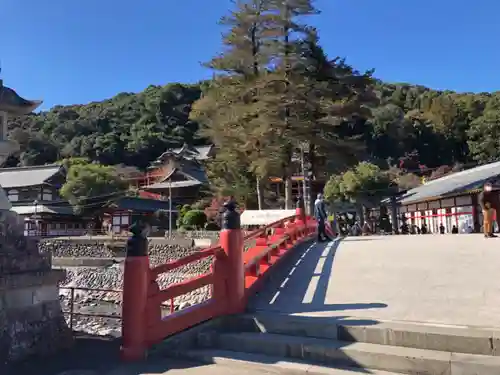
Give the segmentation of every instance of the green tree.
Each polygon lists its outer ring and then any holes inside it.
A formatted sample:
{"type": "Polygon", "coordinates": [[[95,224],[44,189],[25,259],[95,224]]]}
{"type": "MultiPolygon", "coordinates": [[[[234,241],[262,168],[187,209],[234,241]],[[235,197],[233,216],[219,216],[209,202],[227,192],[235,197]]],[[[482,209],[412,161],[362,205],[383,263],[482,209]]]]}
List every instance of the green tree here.
{"type": "Polygon", "coordinates": [[[246,2],[240,1],[235,4],[235,10],[221,19],[220,24],[230,29],[223,36],[224,52],[213,59],[206,65],[218,73],[212,83],[208,85],[201,99],[194,104],[191,118],[203,125],[201,134],[214,142],[218,150],[212,173],[217,189],[225,194],[229,191],[233,192],[244,184],[257,193],[258,207],[262,207],[261,183],[272,170],[272,151],[280,151],[276,146],[271,150],[268,143],[263,143],[269,130],[269,125],[260,121],[260,104],[256,98],[258,78],[265,73],[271,61],[266,49],[266,22],[271,21],[272,15],[268,13],[269,0],[252,0],[246,2]],[[231,160],[231,176],[226,176],[227,168],[220,164],[231,160]],[[256,180],[255,184],[248,180],[256,180]]]}
{"type": "Polygon", "coordinates": [[[169,84],[165,86],[151,86],[139,94],[121,93],[110,99],[100,102],[94,102],[86,105],[56,106],[50,110],[13,119],[9,122],[11,138],[19,143],[21,147],[20,152],[9,160],[9,165],[37,165],[55,162],[62,157],[85,157],[105,165],[127,164],[144,168],[169,147],[180,146],[185,142],[193,144],[200,144],[208,141],[197,136],[198,124],[188,118],[192,103],[201,96],[200,85],[169,84]]]}
{"type": "Polygon", "coordinates": [[[474,160],[484,163],[496,160],[500,157],[500,111],[491,110],[482,116],[475,119],[471,124],[468,133],[469,138],[468,143],[471,155],[474,160]]]}
{"type": "Polygon", "coordinates": [[[19,157],[20,165],[25,166],[37,165],[49,163],[52,163],[59,159],[59,151],[57,145],[55,144],[46,137],[42,135],[37,135],[29,139],[24,146],[25,148],[21,153],[19,157]]]}
{"type": "Polygon", "coordinates": [[[81,212],[88,211],[92,211],[109,201],[125,195],[128,187],[127,183],[118,177],[113,167],[96,164],[84,164],[79,160],[71,166],[71,161],[67,162],[70,166],[67,175],[67,179],[60,191],[61,196],[70,202],[77,211],[81,212]]]}
{"type": "Polygon", "coordinates": [[[391,166],[386,172],[390,180],[397,185],[400,191],[404,191],[420,186],[422,183],[422,179],[414,173],[408,173],[401,169],[393,166],[391,166]]]}
{"type": "Polygon", "coordinates": [[[341,175],[335,175],[331,176],[325,187],[325,198],[331,202],[340,201],[349,201],[357,203],[364,207],[377,205],[383,197],[390,194],[393,183],[388,174],[377,166],[367,162],[361,162],[353,168],[348,170],[341,175]]]}
{"type": "Polygon", "coordinates": [[[258,208],[258,203],[256,199],[256,180],[255,176],[251,171],[250,162],[246,159],[245,154],[234,150],[225,150],[225,152],[217,152],[214,160],[209,163],[207,167],[207,174],[209,178],[212,191],[218,199],[231,196],[237,201],[240,206],[250,208],[258,208]]]}
{"type": "Polygon", "coordinates": [[[291,1],[255,0],[238,2],[236,10],[221,23],[230,26],[230,32],[224,36],[225,51],[208,65],[215,70],[222,72],[214,81],[207,91],[193,107],[192,118],[203,124],[203,134],[212,139],[222,153],[226,153],[231,157],[221,156],[221,160],[233,159],[242,161],[236,172],[244,175],[249,172],[255,175],[258,206],[262,206],[261,182],[271,175],[279,175],[285,182],[285,206],[291,206],[291,176],[294,169],[294,157],[300,148],[309,148],[310,155],[328,152],[330,157],[354,153],[347,136],[336,133],[334,127],[357,116],[369,115],[366,105],[368,98],[373,99],[370,87],[372,81],[370,73],[362,75],[355,71],[341,60],[328,60],[318,43],[316,31],[301,23],[304,17],[318,13],[309,0],[291,1]]]}

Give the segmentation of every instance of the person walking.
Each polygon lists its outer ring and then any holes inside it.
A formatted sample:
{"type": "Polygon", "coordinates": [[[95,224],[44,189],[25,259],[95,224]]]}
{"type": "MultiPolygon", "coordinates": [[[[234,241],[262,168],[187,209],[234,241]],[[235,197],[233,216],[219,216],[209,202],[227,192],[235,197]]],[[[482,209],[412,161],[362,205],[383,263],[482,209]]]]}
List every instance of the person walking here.
{"type": "Polygon", "coordinates": [[[482,209],[483,219],[483,231],[485,238],[493,238],[497,237],[493,232],[493,218],[498,209],[500,205],[498,194],[498,191],[493,191],[493,187],[490,181],[484,184],[483,191],[479,195],[478,199],[482,209]]]}
{"type": "Polygon", "coordinates": [[[321,193],[319,193],[315,202],[314,207],[314,215],[318,223],[318,229],[317,238],[318,242],[323,242],[329,240],[329,238],[326,233],[326,221],[328,217],[325,202],[321,193]]]}

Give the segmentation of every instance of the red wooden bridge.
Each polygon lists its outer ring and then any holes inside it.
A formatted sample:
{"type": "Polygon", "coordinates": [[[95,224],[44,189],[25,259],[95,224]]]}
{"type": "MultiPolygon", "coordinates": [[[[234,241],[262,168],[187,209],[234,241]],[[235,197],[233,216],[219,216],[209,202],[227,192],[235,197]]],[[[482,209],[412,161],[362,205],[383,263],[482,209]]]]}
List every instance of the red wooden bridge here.
{"type": "Polygon", "coordinates": [[[218,245],[162,265],[151,268],[147,252],[147,239],[136,236],[129,240],[128,253],[125,264],[122,321],[122,358],[129,361],[144,358],[149,348],[170,336],[216,317],[244,312],[250,297],[259,290],[275,266],[291,253],[297,245],[312,238],[316,230],[317,223],[313,218],[305,216],[303,208],[297,208],[295,215],[270,224],[244,236],[240,226],[239,215],[233,206],[229,205],[225,217],[225,221],[218,245]],[[165,289],[160,289],[157,280],[160,274],[173,271],[190,263],[199,261],[206,258],[212,258],[213,262],[210,272],[176,284],[170,285],[165,289]],[[211,286],[211,296],[209,300],[162,317],[162,304],[206,286],[211,286]],[[245,251],[245,243],[253,245],[245,251]]]}

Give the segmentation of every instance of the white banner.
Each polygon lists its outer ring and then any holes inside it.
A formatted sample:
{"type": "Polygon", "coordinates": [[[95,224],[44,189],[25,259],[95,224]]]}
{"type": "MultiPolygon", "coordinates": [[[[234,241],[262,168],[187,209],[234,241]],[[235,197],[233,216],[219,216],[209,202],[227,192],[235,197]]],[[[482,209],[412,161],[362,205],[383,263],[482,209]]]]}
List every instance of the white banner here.
{"type": "Polygon", "coordinates": [[[295,215],[295,209],[290,210],[245,210],[240,217],[242,226],[255,225],[267,225],[285,218],[295,215]]]}

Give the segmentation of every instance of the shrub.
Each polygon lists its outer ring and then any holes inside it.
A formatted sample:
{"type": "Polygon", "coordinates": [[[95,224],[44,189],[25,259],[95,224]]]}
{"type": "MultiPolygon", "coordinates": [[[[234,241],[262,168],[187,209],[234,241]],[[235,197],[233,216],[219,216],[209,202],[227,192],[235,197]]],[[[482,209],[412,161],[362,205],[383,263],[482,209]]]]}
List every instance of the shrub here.
{"type": "Polygon", "coordinates": [[[197,228],[203,228],[207,222],[207,218],[204,212],[200,210],[190,210],[183,215],[182,220],[182,225],[185,226],[189,226],[197,228]]]}
{"type": "Polygon", "coordinates": [[[179,206],[177,207],[178,213],[178,217],[176,223],[176,225],[178,228],[182,226],[183,224],[183,219],[186,214],[193,209],[192,208],[190,205],[185,205],[183,206],[179,206]]]}

